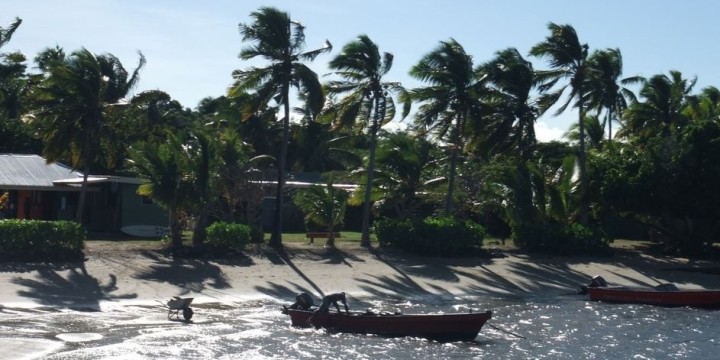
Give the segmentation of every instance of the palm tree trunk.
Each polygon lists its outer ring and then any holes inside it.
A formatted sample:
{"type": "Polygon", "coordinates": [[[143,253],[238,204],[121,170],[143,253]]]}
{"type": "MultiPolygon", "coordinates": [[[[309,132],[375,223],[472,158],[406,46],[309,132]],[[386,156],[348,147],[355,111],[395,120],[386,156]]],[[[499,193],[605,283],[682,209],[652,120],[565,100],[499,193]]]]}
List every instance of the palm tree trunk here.
{"type": "Polygon", "coordinates": [[[454,187],[456,174],[456,170],[458,157],[458,148],[451,149],[452,150],[448,181],[448,190],[446,198],[445,211],[445,215],[449,217],[452,215],[454,206],[453,200],[454,192],[454,187]]]}
{"type": "Polygon", "coordinates": [[[194,248],[202,248],[206,237],[206,228],[208,216],[208,205],[202,205],[202,208],[199,213],[196,219],[194,229],[193,228],[192,244],[194,248]]]}
{"type": "Polygon", "coordinates": [[[182,245],[182,238],[180,226],[178,218],[178,212],[177,207],[173,205],[169,209],[169,228],[170,232],[171,244],[170,245],[172,249],[179,249],[182,245]]]}
{"type": "Polygon", "coordinates": [[[371,130],[369,159],[367,173],[367,182],[364,196],[362,229],[361,242],[361,246],[368,247],[370,246],[369,224],[372,187],[374,174],[377,139],[378,126],[380,115],[380,100],[385,101],[383,96],[381,95],[374,98],[375,106],[374,115],[371,130]]]}
{"type": "Polygon", "coordinates": [[[288,95],[289,97],[289,86],[285,85],[284,84],[282,94],[284,106],[283,131],[278,167],[277,178],[276,196],[273,229],[269,245],[276,248],[282,247],[282,216],[283,194],[287,153],[287,149],[289,140],[289,123],[290,109],[288,95]]]}
{"type": "Polygon", "coordinates": [[[519,224],[524,224],[532,221],[533,219],[532,186],[530,176],[528,172],[527,161],[522,154],[516,165],[516,175],[515,173],[516,188],[514,192],[515,208],[514,219],[519,224]]]}
{"type": "Polygon", "coordinates": [[[585,134],[584,113],[582,104],[579,104],[579,145],[578,157],[579,167],[580,195],[580,223],[587,226],[588,220],[587,186],[586,172],[585,151],[585,134]]]}
{"type": "Polygon", "coordinates": [[[449,217],[453,214],[454,203],[453,199],[454,195],[454,191],[456,174],[459,152],[462,147],[462,142],[463,114],[458,113],[456,121],[457,121],[456,128],[456,137],[451,150],[451,159],[448,180],[448,188],[445,207],[445,215],[449,217]]]}
{"type": "Polygon", "coordinates": [[[79,196],[77,213],[76,214],[76,222],[81,225],[83,224],[84,206],[86,201],[87,185],[90,168],[89,165],[85,165],[83,171],[84,172],[83,176],[83,180],[81,186],[81,190],[79,196]]]}
{"type": "Polygon", "coordinates": [[[334,248],[335,246],[334,227],[334,225],[332,221],[331,221],[328,226],[328,230],[329,232],[328,237],[326,243],[326,247],[330,248],[334,248]]]}

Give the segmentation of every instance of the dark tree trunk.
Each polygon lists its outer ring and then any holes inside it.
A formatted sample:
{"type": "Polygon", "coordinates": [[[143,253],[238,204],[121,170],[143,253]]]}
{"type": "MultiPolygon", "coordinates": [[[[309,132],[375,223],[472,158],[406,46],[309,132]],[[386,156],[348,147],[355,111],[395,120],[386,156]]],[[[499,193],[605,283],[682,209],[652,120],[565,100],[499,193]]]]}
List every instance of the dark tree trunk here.
{"type": "Polygon", "coordinates": [[[586,225],[588,224],[588,213],[587,190],[585,151],[585,137],[584,110],[581,103],[579,106],[579,130],[580,134],[579,139],[579,147],[578,156],[579,170],[580,192],[580,220],[581,224],[586,225]]]}
{"type": "Polygon", "coordinates": [[[192,244],[194,248],[202,248],[206,237],[206,228],[208,216],[208,210],[206,205],[204,205],[197,217],[193,231],[192,244]]]}
{"type": "Polygon", "coordinates": [[[87,185],[89,173],[90,169],[88,165],[85,165],[84,168],[83,180],[81,186],[81,190],[79,196],[77,213],[76,214],[76,222],[81,225],[83,225],[84,211],[86,197],[87,191],[87,185]]]}
{"type": "Polygon", "coordinates": [[[180,223],[178,217],[178,212],[176,207],[170,207],[169,210],[169,224],[170,236],[171,240],[170,247],[173,249],[179,249],[182,245],[182,236],[180,223]]]}
{"type": "Polygon", "coordinates": [[[283,120],[283,132],[279,157],[277,177],[277,181],[273,229],[269,244],[271,246],[277,248],[282,247],[282,217],[283,195],[285,176],[285,172],[287,153],[287,149],[289,138],[289,122],[290,110],[288,97],[289,95],[289,89],[286,85],[283,89],[284,116],[283,120]]]}
{"type": "Polygon", "coordinates": [[[364,196],[362,229],[361,246],[368,247],[370,246],[370,233],[369,229],[370,217],[370,210],[372,189],[375,167],[375,160],[379,119],[384,116],[384,110],[382,115],[380,109],[384,109],[384,104],[380,104],[381,101],[385,101],[384,96],[382,97],[375,97],[374,100],[375,107],[373,120],[370,131],[371,133],[369,148],[369,159],[367,173],[367,182],[364,196]]]}

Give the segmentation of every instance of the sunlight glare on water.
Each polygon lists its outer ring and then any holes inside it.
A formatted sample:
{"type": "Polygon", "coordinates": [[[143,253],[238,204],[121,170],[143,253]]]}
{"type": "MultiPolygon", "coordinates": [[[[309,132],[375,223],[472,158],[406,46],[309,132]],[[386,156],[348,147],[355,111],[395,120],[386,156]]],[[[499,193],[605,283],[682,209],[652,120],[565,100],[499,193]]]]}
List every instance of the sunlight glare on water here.
{"type": "Polygon", "coordinates": [[[465,359],[469,358],[534,359],[713,359],[718,352],[717,329],[720,312],[683,308],[665,308],[635,305],[617,305],[588,302],[579,297],[563,296],[556,298],[495,299],[485,298],[443,299],[419,298],[390,301],[352,298],[351,307],[356,310],[374,309],[380,311],[411,313],[442,313],[493,310],[493,316],[473,342],[440,343],[417,338],[386,338],[370,335],[328,333],[323,330],[293,328],[279,310],[281,304],[272,300],[239,302],[231,304],[194,304],[195,315],[192,323],[168,321],[165,310],[158,306],[127,305],[96,312],[64,310],[30,309],[1,309],[0,321],[1,344],[26,344],[30,342],[48,352],[35,354],[44,359],[301,359],[323,358],[344,359],[465,359]]]}

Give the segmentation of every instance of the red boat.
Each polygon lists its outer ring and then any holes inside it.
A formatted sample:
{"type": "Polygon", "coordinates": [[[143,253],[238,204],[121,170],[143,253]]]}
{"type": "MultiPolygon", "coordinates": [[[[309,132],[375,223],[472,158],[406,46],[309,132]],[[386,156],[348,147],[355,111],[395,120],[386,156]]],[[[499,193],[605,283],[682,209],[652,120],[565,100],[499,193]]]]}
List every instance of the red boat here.
{"type": "Polygon", "coordinates": [[[331,331],[350,333],[371,334],[394,337],[411,336],[441,341],[471,341],[475,339],[482,327],[491,317],[491,311],[472,313],[428,314],[398,314],[363,312],[337,313],[322,313],[309,310],[285,309],[283,312],[289,315],[293,326],[304,327],[313,326],[317,328],[321,327],[331,331]]]}
{"type": "Polygon", "coordinates": [[[684,289],[678,289],[674,287],[644,288],[637,288],[613,286],[614,287],[588,287],[587,290],[591,301],[597,301],[623,303],[631,303],[655,305],[674,307],[682,306],[708,308],[720,308],[720,290],[684,289]]]}

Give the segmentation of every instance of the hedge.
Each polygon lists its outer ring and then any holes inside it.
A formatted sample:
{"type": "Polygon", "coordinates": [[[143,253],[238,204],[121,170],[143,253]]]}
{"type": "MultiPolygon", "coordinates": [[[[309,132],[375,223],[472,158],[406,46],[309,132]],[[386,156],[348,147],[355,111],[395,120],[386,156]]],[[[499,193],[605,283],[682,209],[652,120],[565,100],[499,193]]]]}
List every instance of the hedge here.
{"type": "Polygon", "coordinates": [[[516,245],[522,249],[528,251],[550,253],[560,255],[609,255],[611,251],[608,239],[602,236],[602,234],[599,230],[576,223],[568,225],[563,225],[553,221],[541,222],[526,223],[519,226],[513,226],[513,239],[516,245]]]}
{"type": "Polygon", "coordinates": [[[6,219],[0,221],[0,260],[7,261],[76,261],[82,259],[83,255],[84,241],[87,235],[81,225],[74,222],[64,221],[46,221],[36,220],[6,219]]]}
{"type": "Polygon", "coordinates": [[[381,246],[395,247],[410,252],[423,255],[455,256],[462,255],[473,255],[478,253],[482,245],[485,234],[485,228],[471,221],[444,217],[446,218],[427,218],[423,220],[398,220],[388,219],[376,221],[373,228],[375,234],[381,246]]]}
{"type": "Polygon", "coordinates": [[[207,228],[207,236],[205,246],[212,251],[220,251],[233,250],[242,252],[250,241],[251,237],[251,227],[247,225],[235,223],[215,222],[207,228]]]}

